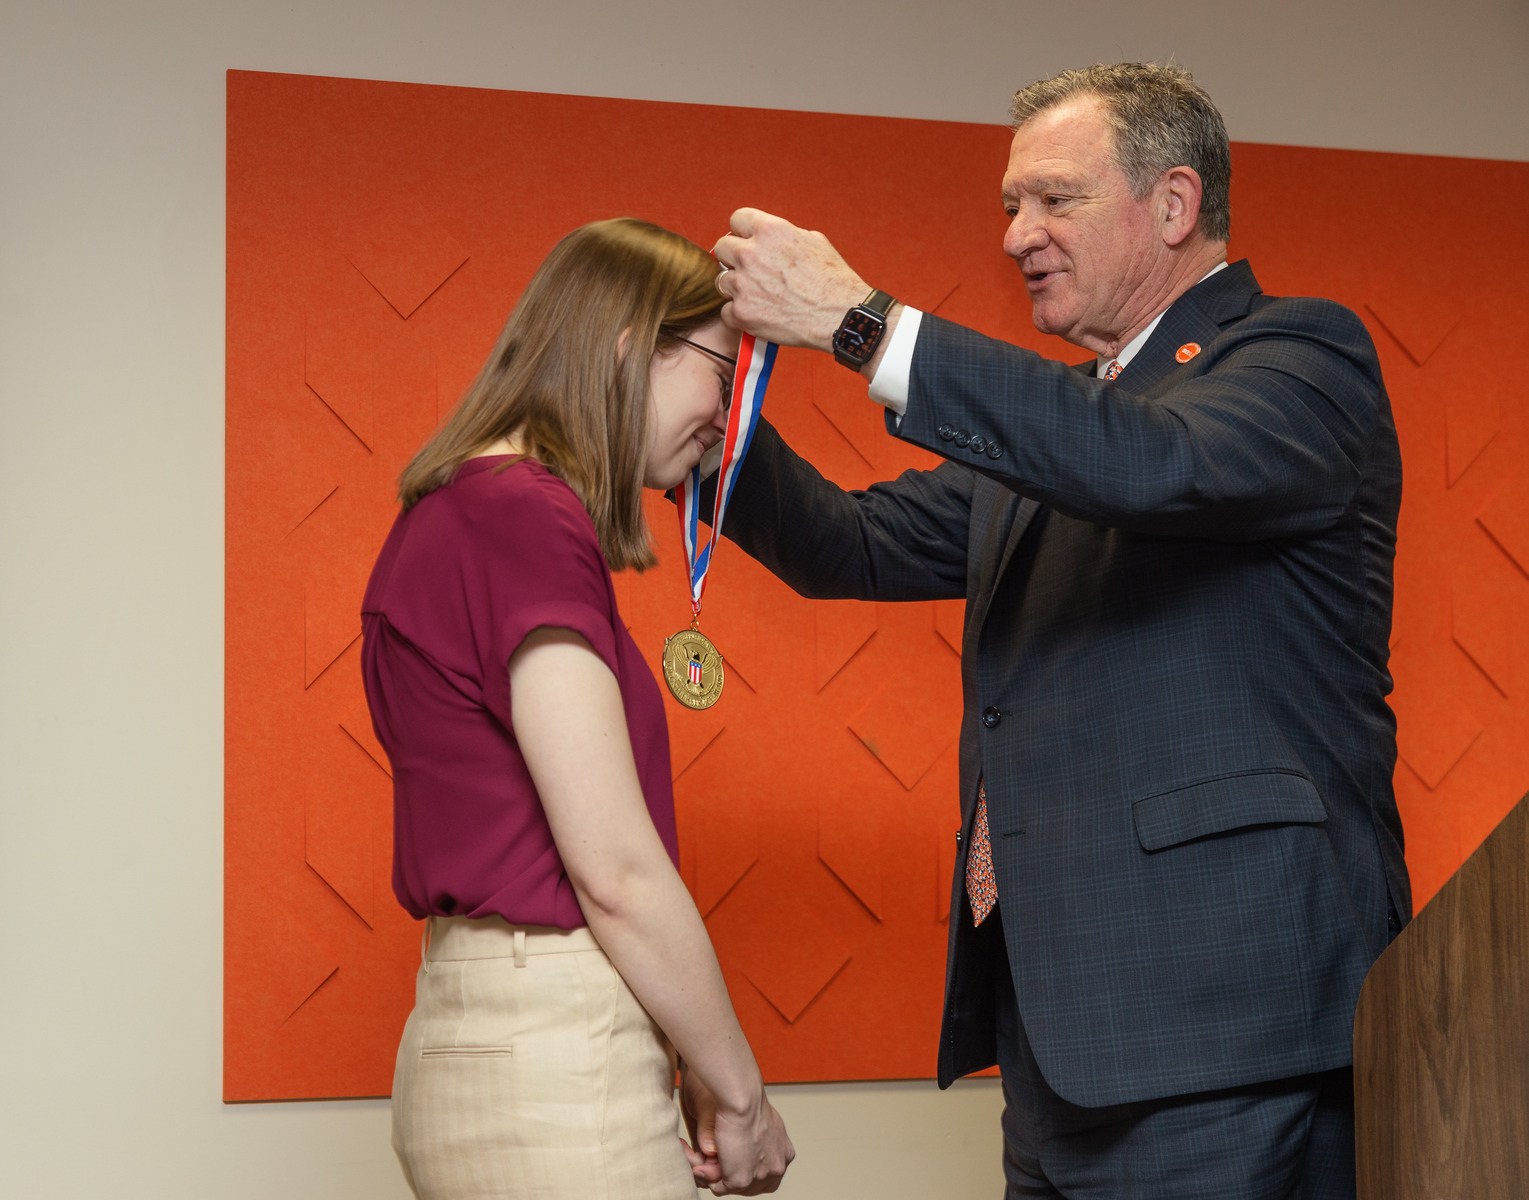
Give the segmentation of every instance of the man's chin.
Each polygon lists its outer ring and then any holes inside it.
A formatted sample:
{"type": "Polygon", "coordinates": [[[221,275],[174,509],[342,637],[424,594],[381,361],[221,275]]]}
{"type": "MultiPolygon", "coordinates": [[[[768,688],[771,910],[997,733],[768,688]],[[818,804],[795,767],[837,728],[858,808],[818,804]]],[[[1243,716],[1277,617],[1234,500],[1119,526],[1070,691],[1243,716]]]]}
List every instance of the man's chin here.
{"type": "Polygon", "coordinates": [[[1044,334],[1065,337],[1069,326],[1053,314],[1048,312],[1037,306],[1032,309],[1032,320],[1035,327],[1038,331],[1044,334]]]}

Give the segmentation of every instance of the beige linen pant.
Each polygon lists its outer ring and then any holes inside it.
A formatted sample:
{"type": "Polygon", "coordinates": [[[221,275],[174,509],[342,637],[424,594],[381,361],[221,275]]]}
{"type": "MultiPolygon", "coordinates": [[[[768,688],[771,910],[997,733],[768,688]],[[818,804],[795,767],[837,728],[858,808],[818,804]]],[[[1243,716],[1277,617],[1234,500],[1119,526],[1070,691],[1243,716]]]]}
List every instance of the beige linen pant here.
{"type": "Polygon", "coordinates": [[[673,1048],[615,970],[589,931],[512,926],[501,919],[430,918],[425,956],[417,978],[416,1002],[400,1043],[392,1094],[393,1145],[414,1194],[422,1200],[693,1200],[697,1194],[678,1137],[673,1048]]]}

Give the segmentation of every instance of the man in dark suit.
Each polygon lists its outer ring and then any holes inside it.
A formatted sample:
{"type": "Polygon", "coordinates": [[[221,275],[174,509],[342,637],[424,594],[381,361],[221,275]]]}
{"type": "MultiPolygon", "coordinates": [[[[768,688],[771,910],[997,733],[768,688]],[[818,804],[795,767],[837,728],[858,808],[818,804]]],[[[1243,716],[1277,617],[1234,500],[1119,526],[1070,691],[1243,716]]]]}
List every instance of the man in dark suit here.
{"type": "Polygon", "coordinates": [[[1411,911],[1392,783],[1395,747],[1387,661],[1401,463],[1374,346],[1357,317],[1329,301],[1265,297],[1245,261],[1226,266],[1230,156],[1220,113],[1183,70],[1127,63],[1062,74],[1016,94],[1014,140],[1002,191],[1010,220],[1003,248],[1019,265],[1038,326],[1092,352],[1096,361],[1073,369],[901,305],[867,286],[822,236],[745,208],[716,246],[731,323],[777,342],[828,350],[868,378],[892,433],[947,458],[947,463],[851,494],[828,483],[762,425],[739,482],[724,530],[801,593],[902,600],[964,597],[961,854],[956,868],[939,1083],[998,1062],[1004,1079],[1005,1174],[1010,1197],[1352,1197],[1351,1021],[1364,973],[1411,911]]]}

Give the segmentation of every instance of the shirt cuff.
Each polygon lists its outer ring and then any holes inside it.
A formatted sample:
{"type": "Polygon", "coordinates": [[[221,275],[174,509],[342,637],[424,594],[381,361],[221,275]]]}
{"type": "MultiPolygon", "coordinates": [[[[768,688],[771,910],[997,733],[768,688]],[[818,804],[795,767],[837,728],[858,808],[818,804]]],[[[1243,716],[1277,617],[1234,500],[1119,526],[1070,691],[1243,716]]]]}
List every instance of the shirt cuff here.
{"type": "Polygon", "coordinates": [[[904,305],[880,363],[870,382],[868,395],[900,418],[907,412],[912,358],[923,314],[920,310],[904,305]]]}

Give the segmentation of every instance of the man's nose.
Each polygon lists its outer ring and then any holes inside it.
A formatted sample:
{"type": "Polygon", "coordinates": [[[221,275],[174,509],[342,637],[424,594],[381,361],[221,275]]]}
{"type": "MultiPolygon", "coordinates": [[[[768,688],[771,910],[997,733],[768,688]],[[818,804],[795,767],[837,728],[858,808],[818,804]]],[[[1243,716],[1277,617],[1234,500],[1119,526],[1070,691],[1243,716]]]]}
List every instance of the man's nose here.
{"type": "Polygon", "coordinates": [[[1012,215],[1003,240],[1003,248],[1006,255],[1018,259],[1024,254],[1039,248],[1045,244],[1046,238],[1044,223],[1036,219],[1022,208],[1012,215]]]}

